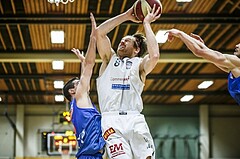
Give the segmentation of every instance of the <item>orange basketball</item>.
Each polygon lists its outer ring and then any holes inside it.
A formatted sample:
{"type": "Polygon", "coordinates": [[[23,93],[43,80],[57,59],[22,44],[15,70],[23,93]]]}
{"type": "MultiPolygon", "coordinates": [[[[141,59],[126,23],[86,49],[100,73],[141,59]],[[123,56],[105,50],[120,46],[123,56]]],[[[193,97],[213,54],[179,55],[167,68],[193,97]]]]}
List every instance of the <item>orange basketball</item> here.
{"type": "Polygon", "coordinates": [[[160,1],[158,0],[137,0],[134,4],[134,14],[138,20],[143,21],[145,17],[148,13],[147,9],[148,7],[149,11],[151,11],[153,7],[154,4],[156,4],[156,10],[159,6],[160,8],[159,13],[157,14],[161,14],[162,12],[162,5],[160,1]]]}

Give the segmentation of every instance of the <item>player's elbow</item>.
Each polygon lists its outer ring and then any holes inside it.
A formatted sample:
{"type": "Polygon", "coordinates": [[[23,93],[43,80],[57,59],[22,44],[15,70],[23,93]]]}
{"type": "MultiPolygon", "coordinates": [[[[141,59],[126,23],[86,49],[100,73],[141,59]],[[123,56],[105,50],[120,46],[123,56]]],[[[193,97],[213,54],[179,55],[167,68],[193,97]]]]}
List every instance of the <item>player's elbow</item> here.
{"type": "Polygon", "coordinates": [[[97,27],[95,32],[96,34],[97,39],[99,39],[105,37],[106,35],[101,28],[97,27]]]}
{"type": "Polygon", "coordinates": [[[94,67],[95,63],[95,59],[86,59],[84,64],[86,68],[86,66],[94,67]]]}
{"type": "Polygon", "coordinates": [[[154,51],[154,52],[151,57],[152,59],[157,61],[159,59],[160,55],[159,51],[154,51]]]}
{"type": "Polygon", "coordinates": [[[98,40],[101,35],[101,30],[100,32],[99,28],[96,28],[95,33],[97,40],[98,40]]]}
{"type": "Polygon", "coordinates": [[[93,65],[94,67],[95,63],[95,60],[88,60],[90,61],[86,61],[86,65],[93,65]]]}

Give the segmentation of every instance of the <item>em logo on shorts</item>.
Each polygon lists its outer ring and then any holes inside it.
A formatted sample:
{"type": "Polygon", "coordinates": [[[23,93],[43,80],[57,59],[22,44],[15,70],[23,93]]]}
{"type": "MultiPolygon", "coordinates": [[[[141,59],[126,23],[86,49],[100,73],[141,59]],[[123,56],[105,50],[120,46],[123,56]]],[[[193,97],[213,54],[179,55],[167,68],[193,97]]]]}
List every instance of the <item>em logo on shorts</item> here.
{"type": "Polygon", "coordinates": [[[110,146],[109,147],[111,155],[111,157],[115,157],[126,153],[124,152],[123,148],[122,143],[117,143],[119,144],[114,144],[110,146]]]}

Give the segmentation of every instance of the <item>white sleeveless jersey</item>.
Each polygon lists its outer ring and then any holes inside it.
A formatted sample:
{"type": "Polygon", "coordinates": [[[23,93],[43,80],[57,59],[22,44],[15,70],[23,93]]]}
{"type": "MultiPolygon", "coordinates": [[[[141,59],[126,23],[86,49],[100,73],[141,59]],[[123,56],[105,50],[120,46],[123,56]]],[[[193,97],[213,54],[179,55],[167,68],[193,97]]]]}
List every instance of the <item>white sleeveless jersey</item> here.
{"type": "Polygon", "coordinates": [[[115,53],[111,59],[107,67],[101,76],[97,78],[97,83],[98,99],[100,107],[102,113],[112,111],[137,111],[141,112],[143,108],[143,104],[141,94],[143,90],[144,84],[141,80],[139,74],[139,66],[142,58],[137,57],[131,58],[124,58],[122,61],[115,53]]]}

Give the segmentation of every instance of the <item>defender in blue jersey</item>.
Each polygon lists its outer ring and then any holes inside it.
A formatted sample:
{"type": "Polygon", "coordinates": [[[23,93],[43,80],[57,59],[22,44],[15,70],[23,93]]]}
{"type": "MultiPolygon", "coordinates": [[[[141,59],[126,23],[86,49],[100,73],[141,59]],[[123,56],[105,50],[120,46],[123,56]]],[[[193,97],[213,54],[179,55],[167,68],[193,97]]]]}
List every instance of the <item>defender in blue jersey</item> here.
{"type": "Polygon", "coordinates": [[[64,85],[63,89],[63,93],[66,99],[70,101],[71,109],[70,107],[71,115],[71,120],[74,126],[77,140],[78,144],[78,151],[76,155],[77,159],[101,159],[104,151],[105,142],[102,136],[101,125],[101,116],[95,106],[91,101],[89,96],[89,92],[90,86],[89,88],[93,68],[95,63],[96,51],[96,40],[95,33],[96,25],[95,20],[92,14],[90,14],[90,17],[92,25],[92,31],[88,48],[85,58],[83,55],[78,49],[73,48],[72,50],[78,57],[82,63],[81,75],[80,79],[76,77],[71,79],[64,85]]]}
{"type": "Polygon", "coordinates": [[[179,30],[175,29],[172,29],[167,32],[169,33],[168,38],[169,41],[172,41],[174,37],[177,37],[181,39],[185,44],[197,57],[201,57],[209,61],[225,72],[229,73],[228,80],[228,88],[230,95],[234,98],[236,102],[240,105],[240,43],[236,45],[235,51],[234,51],[233,55],[227,54],[223,54],[217,51],[211,49],[206,46],[200,36],[193,34],[190,36],[183,32],[179,30]]]}
{"type": "Polygon", "coordinates": [[[230,95],[234,98],[236,102],[240,105],[240,77],[239,75],[236,79],[230,71],[228,78],[228,88],[230,95]]]}

